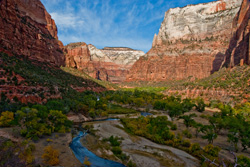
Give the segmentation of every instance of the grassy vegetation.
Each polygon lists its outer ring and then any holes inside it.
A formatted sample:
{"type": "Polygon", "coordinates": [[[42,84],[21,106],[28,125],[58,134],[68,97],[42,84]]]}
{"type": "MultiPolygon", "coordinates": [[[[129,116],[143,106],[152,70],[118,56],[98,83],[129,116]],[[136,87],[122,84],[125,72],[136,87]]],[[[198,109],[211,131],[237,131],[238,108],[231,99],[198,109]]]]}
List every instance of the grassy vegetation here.
{"type": "MultiPolygon", "coordinates": [[[[159,82],[151,81],[140,81],[124,83],[121,85],[131,87],[137,87],[136,89],[148,91],[160,92],[166,90],[177,90],[175,91],[181,90],[198,88],[202,88],[206,89],[207,88],[212,89],[210,88],[222,89],[226,90],[229,92],[243,94],[249,94],[250,92],[250,86],[249,88],[250,80],[249,82],[250,74],[250,67],[246,65],[242,66],[236,66],[232,69],[224,68],[214,73],[208,77],[201,79],[197,79],[194,81],[191,80],[192,77],[183,80],[163,81],[159,82]]],[[[239,97],[240,100],[242,100],[242,97],[239,97]]]]}
{"type": "Polygon", "coordinates": [[[246,93],[249,93],[250,91],[249,85],[250,71],[250,67],[245,65],[246,66],[237,66],[232,69],[228,69],[224,68],[208,77],[203,79],[197,80],[193,82],[187,82],[182,85],[186,86],[190,86],[192,87],[201,86],[205,88],[213,88],[211,87],[217,88],[221,88],[229,90],[242,91],[246,93]]]}
{"type": "Polygon", "coordinates": [[[136,163],[135,165],[130,159],[130,157],[123,153],[121,148],[120,146],[122,142],[123,139],[121,138],[116,137],[112,136],[111,136],[108,138],[103,139],[104,142],[109,142],[112,148],[111,149],[111,150],[115,156],[119,158],[124,163],[129,167],[136,167],[136,163]]]}
{"type": "Polygon", "coordinates": [[[173,122],[167,121],[167,117],[159,117],[155,118],[149,117],[140,117],[138,118],[133,119],[127,118],[121,119],[121,121],[126,128],[127,131],[132,134],[142,136],[147,138],[155,142],[162,144],[167,140],[172,140],[174,137],[174,135],[171,131],[170,133],[170,128],[173,124],[171,123],[173,122]]]}
{"type": "Polygon", "coordinates": [[[107,110],[108,114],[125,114],[136,113],[139,112],[133,109],[125,108],[124,108],[119,105],[115,105],[115,104],[110,103],[108,104],[108,108],[107,110]]]}
{"type": "Polygon", "coordinates": [[[80,78],[91,80],[108,89],[119,89],[119,86],[115,84],[111,83],[107,81],[103,81],[101,80],[95,79],[91,77],[82,71],[80,71],[74,68],[62,67],[61,68],[62,70],[68,73],[78,77],[82,77],[80,78]]]}
{"type": "Polygon", "coordinates": [[[93,81],[88,79],[84,79],[80,77],[75,76],[63,71],[63,70],[55,68],[52,68],[45,63],[37,62],[32,62],[22,57],[10,56],[4,53],[0,53],[0,59],[4,62],[0,65],[0,69],[4,69],[5,73],[4,75],[8,75],[12,81],[15,78],[11,78],[13,76],[13,72],[16,74],[18,74],[24,78],[25,78],[25,83],[30,86],[35,86],[40,85],[48,87],[52,89],[51,91],[55,91],[55,87],[58,87],[59,90],[62,89],[62,93],[68,89],[72,86],[87,87],[102,87],[93,81]]]}
{"type": "Polygon", "coordinates": [[[166,87],[159,87],[146,86],[144,87],[129,88],[123,88],[124,91],[135,91],[136,90],[149,92],[154,93],[158,93],[163,91],[167,89],[166,87]]]}
{"type": "Polygon", "coordinates": [[[16,143],[6,139],[0,137],[0,166],[19,166],[32,167],[37,165],[34,157],[32,154],[34,152],[35,148],[35,146],[31,144],[28,144],[27,140],[21,143],[16,143]]]}

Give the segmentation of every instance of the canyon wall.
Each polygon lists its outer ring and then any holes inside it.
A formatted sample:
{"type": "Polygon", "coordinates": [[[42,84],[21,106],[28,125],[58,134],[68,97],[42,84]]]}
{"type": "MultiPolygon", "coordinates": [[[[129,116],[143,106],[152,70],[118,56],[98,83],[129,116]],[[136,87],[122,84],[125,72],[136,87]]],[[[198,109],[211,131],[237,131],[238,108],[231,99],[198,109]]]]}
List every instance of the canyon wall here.
{"type": "Polygon", "coordinates": [[[79,70],[83,71],[92,77],[101,80],[109,81],[113,83],[118,83],[123,82],[126,78],[128,71],[132,66],[140,57],[144,55],[144,51],[139,51],[128,48],[122,47],[106,47],[102,49],[98,49],[92,45],[88,45],[85,43],[82,42],[78,43],[74,43],[70,44],[65,47],[66,57],[66,66],[76,68],[79,70]]]}
{"type": "Polygon", "coordinates": [[[239,64],[241,65],[246,64],[250,65],[250,54],[249,50],[250,22],[250,1],[248,0],[243,0],[240,10],[236,16],[233,22],[233,36],[231,40],[230,41],[229,47],[226,53],[226,60],[224,65],[227,67],[232,67],[239,64]]]}
{"type": "Polygon", "coordinates": [[[0,50],[5,50],[9,51],[14,54],[21,55],[32,60],[48,63],[53,66],[60,66],[65,64],[65,60],[63,52],[61,48],[63,48],[63,44],[58,40],[57,33],[57,28],[54,21],[46,10],[42,3],[38,0],[0,0],[0,50]]]}
{"type": "Polygon", "coordinates": [[[148,53],[137,61],[130,70],[126,80],[131,81],[141,80],[148,81],[156,81],[179,80],[187,78],[203,78],[220,69],[225,59],[225,52],[228,48],[229,42],[231,38],[232,27],[232,23],[238,11],[239,11],[242,0],[222,0],[213,2],[195,5],[190,5],[180,8],[169,9],[165,14],[165,18],[161,25],[158,35],[155,35],[153,40],[152,47],[148,53]]]}

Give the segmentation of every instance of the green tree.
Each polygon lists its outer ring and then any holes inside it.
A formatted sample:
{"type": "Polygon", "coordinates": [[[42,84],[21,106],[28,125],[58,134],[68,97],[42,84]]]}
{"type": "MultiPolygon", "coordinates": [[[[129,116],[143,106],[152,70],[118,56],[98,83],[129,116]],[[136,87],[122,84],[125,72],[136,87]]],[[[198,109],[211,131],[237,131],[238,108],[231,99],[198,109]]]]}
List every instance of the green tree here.
{"type": "Polygon", "coordinates": [[[68,127],[72,126],[71,125],[71,121],[68,120],[66,115],[63,114],[62,111],[52,110],[50,110],[49,115],[49,119],[52,123],[55,128],[55,131],[60,132],[58,131],[63,132],[64,132],[68,131],[68,127]]]}
{"type": "Polygon", "coordinates": [[[239,156],[238,157],[238,165],[241,167],[249,167],[250,165],[250,159],[249,158],[242,155],[241,155],[239,156]]]}
{"type": "Polygon", "coordinates": [[[201,130],[202,132],[203,134],[204,132],[204,136],[202,136],[203,139],[207,139],[209,143],[210,144],[214,143],[213,142],[217,137],[218,136],[216,132],[215,134],[215,132],[211,125],[204,125],[201,130]]]}
{"type": "Polygon", "coordinates": [[[195,122],[193,118],[193,117],[197,117],[197,115],[195,114],[191,114],[189,115],[184,115],[179,117],[179,118],[184,120],[184,123],[187,128],[191,127],[194,123],[195,122]]]}
{"type": "Polygon", "coordinates": [[[196,105],[192,102],[192,100],[187,98],[182,101],[183,113],[188,112],[196,105]]]}
{"type": "Polygon", "coordinates": [[[220,132],[222,128],[226,126],[225,123],[225,122],[222,118],[220,114],[217,113],[215,114],[211,117],[209,117],[209,122],[213,128],[216,133],[219,134],[219,132],[220,132]]]}
{"type": "Polygon", "coordinates": [[[197,98],[196,101],[196,110],[199,112],[203,112],[205,110],[205,106],[206,106],[203,99],[201,98],[197,98]]]}
{"type": "Polygon", "coordinates": [[[198,123],[194,121],[195,122],[192,122],[191,126],[195,128],[195,129],[196,135],[195,133],[196,138],[197,138],[202,129],[203,125],[204,124],[198,123]]]}
{"type": "Polygon", "coordinates": [[[167,110],[170,117],[174,120],[174,119],[182,114],[183,114],[182,108],[183,110],[181,103],[174,101],[169,101],[171,102],[167,102],[165,106],[165,110],[167,110]]]}
{"type": "Polygon", "coordinates": [[[63,103],[57,100],[51,100],[46,103],[46,108],[47,106],[48,110],[53,110],[64,111],[65,107],[64,107],[63,103]]]}

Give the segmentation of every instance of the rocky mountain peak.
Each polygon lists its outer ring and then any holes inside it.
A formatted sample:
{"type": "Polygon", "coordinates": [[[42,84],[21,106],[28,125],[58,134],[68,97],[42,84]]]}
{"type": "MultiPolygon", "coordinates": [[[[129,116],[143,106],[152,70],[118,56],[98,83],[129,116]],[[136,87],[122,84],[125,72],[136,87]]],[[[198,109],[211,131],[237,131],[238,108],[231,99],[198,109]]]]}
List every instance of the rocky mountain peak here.
{"type": "Polygon", "coordinates": [[[235,15],[239,10],[242,0],[222,0],[208,3],[204,3],[196,5],[189,5],[183,8],[179,8],[169,9],[165,14],[164,20],[161,25],[158,35],[155,35],[153,42],[153,47],[157,45],[161,45],[163,41],[175,41],[179,39],[191,39],[189,38],[204,39],[208,35],[212,35],[220,31],[226,31],[227,29],[231,29],[231,24],[233,19],[235,15]]]}
{"type": "Polygon", "coordinates": [[[127,76],[127,81],[134,81],[139,80],[152,81],[180,80],[188,78],[202,78],[207,77],[221,68],[225,58],[225,52],[228,48],[229,42],[232,36],[232,24],[238,11],[239,11],[242,0],[221,0],[212,2],[185,6],[187,7],[170,9],[165,14],[165,16],[160,28],[157,36],[155,33],[152,45],[152,47],[145,57],[140,58],[133,66],[130,70],[127,76]]]}
{"type": "Polygon", "coordinates": [[[60,66],[65,64],[64,57],[62,49],[63,45],[61,41],[58,40],[57,33],[57,28],[54,21],[44,7],[40,0],[2,0],[0,3],[0,50],[7,50],[15,54],[19,55],[23,55],[30,59],[42,62],[45,62],[55,66],[60,66]]]}

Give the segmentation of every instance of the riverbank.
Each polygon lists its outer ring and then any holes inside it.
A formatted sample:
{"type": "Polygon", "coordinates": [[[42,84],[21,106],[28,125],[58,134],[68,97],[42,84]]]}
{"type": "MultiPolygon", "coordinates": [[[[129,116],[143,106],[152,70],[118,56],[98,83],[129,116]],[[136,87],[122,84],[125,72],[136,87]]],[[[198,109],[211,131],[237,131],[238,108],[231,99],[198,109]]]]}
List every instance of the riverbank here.
{"type": "Polygon", "coordinates": [[[161,166],[176,167],[183,166],[188,167],[192,167],[199,166],[199,162],[196,158],[181,150],[170,147],[163,145],[157,144],[146,139],[141,137],[136,136],[132,136],[126,133],[123,129],[123,125],[118,121],[104,121],[100,122],[92,122],[84,123],[83,126],[88,125],[93,125],[96,132],[96,136],[92,136],[95,140],[88,140],[88,136],[84,139],[82,141],[83,146],[87,148],[91,151],[98,155],[102,156],[106,156],[107,150],[102,152],[102,149],[96,149],[95,145],[96,145],[97,141],[100,141],[105,138],[108,138],[113,135],[118,137],[123,138],[121,146],[123,152],[130,156],[132,160],[137,166],[144,167],[157,167],[161,166]],[[86,141],[91,141],[87,143],[86,141]]]}
{"type": "Polygon", "coordinates": [[[35,142],[31,142],[35,145],[36,149],[34,153],[36,160],[40,164],[42,164],[43,163],[42,156],[44,152],[44,148],[49,145],[51,145],[54,149],[58,150],[59,154],[59,166],[68,167],[79,167],[82,165],[78,159],[77,159],[69,146],[69,145],[72,140],[72,134],[70,133],[54,133],[50,136],[47,136],[42,138],[35,142]]]}

